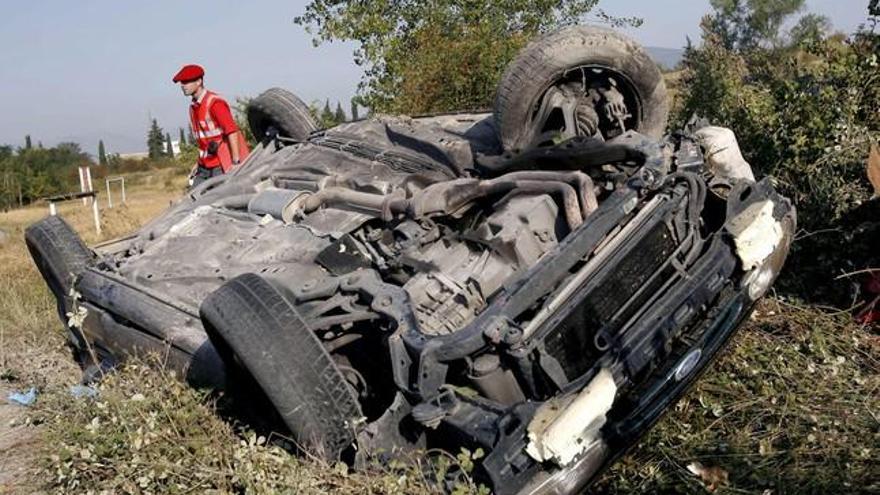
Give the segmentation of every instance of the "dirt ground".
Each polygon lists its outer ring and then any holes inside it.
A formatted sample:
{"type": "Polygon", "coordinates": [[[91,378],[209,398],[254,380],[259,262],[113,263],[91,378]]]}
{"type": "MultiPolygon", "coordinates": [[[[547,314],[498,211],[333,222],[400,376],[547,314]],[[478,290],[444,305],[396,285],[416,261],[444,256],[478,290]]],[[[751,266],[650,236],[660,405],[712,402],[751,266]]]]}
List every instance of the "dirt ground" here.
{"type": "MultiPolygon", "coordinates": [[[[36,428],[26,425],[27,409],[1,401],[0,406],[0,494],[25,493],[33,493],[37,488],[32,483],[36,475],[36,463],[37,449],[40,439],[36,428]]],[[[0,385],[0,394],[4,399],[13,390],[9,387],[0,385]]]]}

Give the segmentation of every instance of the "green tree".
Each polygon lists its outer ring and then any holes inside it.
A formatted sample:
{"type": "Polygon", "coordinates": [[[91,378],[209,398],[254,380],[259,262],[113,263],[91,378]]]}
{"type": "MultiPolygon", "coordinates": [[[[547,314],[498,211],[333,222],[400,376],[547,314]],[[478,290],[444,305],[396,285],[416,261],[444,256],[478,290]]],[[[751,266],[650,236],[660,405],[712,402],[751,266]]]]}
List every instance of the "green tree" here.
{"type": "Polygon", "coordinates": [[[329,104],[329,99],[327,99],[323,108],[320,114],[320,122],[323,128],[328,128],[332,127],[336,125],[335,115],[331,108],[329,104]]]}
{"type": "Polygon", "coordinates": [[[345,113],[340,104],[337,100],[337,106],[334,115],[334,120],[337,125],[346,122],[347,118],[345,113]]]}
{"type": "MultiPolygon", "coordinates": [[[[798,226],[811,230],[830,228],[849,211],[871,196],[863,168],[870,143],[880,138],[880,73],[876,39],[859,34],[847,39],[841,35],[826,36],[825,24],[808,14],[800,25],[814,27],[793,32],[788,42],[782,42],[778,32],[763,31],[777,43],[753,45],[729,42],[730,30],[744,32],[749,29],[748,23],[738,26],[718,21],[730,13],[722,8],[703,20],[702,46],[687,48],[684,58],[680,97],[676,105],[676,125],[681,125],[693,115],[705,117],[714,124],[732,128],[736,133],[744,155],[760,175],[774,175],[779,181],[780,189],[798,205],[798,226]]],[[[738,15],[746,20],[759,16],[747,6],[738,15]]]]}
{"type": "Polygon", "coordinates": [[[358,109],[358,105],[356,99],[352,98],[350,102],[351,112],[351,121],[355,121],[359,120],[358,109]]]}
{"type": "Polygon", "coordinates": [[[173,148],[170,136],[170,133],[166,133],[165,140],[165,150],[164,154],[168,157],[173,158],[174,156],[173,148]]]}
{"type": "Polygon", "coordinates": [[[393,112],[416,113],[472,108],[485,108],[491,104],[497,81],[506,65],[524,44],[539,33],[581,20],[599,0],[439,0],[428,2],[417,0],[379,0],[372,2],[352,0],[312,0],[295,20],[314,36],[314,44],[335,40],[354,41],[359,45],[354,54],[355,62],[366,69],[359,87],[363,103],[373,112],[393,112]]]}
{"type": "MultiPolygon", "coordinates": [[[[711,19],[712,24],[711,28],[719,37],[726,49],[749,50],[761,47],[777,47],[785,43],[780,31],[782,26],[794,15],[804,9],[804,0],[709,0],[715,12],[711,19]]],[[[827,23],[827,18],[812,13],[799,29],[802,31],[810,27],[815,28],[827,23]]]]}
{"type": "Polygon", "coordinates": [[[30,134],[26,134],[24,138],[24,149],[28,150],[31,149],[31,136],[30,134]]]}
{"type": "Polygon", "coordinates": [[[152,119],[151,122],[147,137],[147,141],[148,157],[151,159],[158,159],[165,153],[164,138],[164,134],[162,130],[159,126],[156,119],[152,119]]]}
{"type": "Polygon", "coordinates": [[[188,144],[186,140],[185,134],[183,128],[179,128],[179,146],[182,147],[188,144]]]}
{"type": "Polygon", "coordinates": [[[789,32],[790,44],[798,46],[820,42],[831,30],[831,25],[830,21],[826,16],[810,13],[801,17],[797,23],[789,32]]]}
{"type": "Polygon", "coordinates": [[[108,165],[107,157],[103,140],[99,140],[98,151],[98,160],[100,165],[108,165]]]}

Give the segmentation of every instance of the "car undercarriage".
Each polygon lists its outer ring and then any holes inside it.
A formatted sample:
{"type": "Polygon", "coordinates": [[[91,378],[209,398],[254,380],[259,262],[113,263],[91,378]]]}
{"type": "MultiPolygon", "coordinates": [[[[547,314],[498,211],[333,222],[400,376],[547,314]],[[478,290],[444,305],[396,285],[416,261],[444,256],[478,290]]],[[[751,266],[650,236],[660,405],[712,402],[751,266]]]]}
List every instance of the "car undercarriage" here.
{"type": "MultiPolygon", "coordinates": [[[[431,448],[483,450],[474,474],[498,493],[573,493],[584,486],[647,431],[710,363],[775,279],[785,259],[795,227],[795,210],[766,179],[754,181],[728,130],[695,125],[665,136],[638,124],[650,107],[626,73],[611,85],[583,83],[578,93],[568,74],[530,103],[532,119],[516,139],[506,139],[498,112],[450,114],[414,118],[381,116],[299,135],[264,108],[256,135],[264,138],[241,168],[201,184],[165,213],[131,235],[88,249],[62,219],[53,216],[29,228],[27,239],[33,258],[56,297],[77,359],[86,367],[116,362],[129,355],[158,352],[194,386],[224,389],[243,399],[259,392],[302,447],[322,457],[359,464],[372,457],[393,458],[397,452],[431,448]],[[636,92],[618,97],[612,90],[628,86],[636,92]]],[[[589,72],[604,82],[608,75],[593,67],[589,72]]]]}

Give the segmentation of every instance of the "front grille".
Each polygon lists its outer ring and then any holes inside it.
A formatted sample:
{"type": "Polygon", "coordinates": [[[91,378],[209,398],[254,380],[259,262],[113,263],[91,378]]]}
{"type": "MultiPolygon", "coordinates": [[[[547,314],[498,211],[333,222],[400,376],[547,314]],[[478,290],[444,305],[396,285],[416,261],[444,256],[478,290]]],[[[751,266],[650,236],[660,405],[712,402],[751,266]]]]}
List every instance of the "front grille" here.
{"type": "Polygon", "coordinates": [[[593,290],[584,296],[584,302],[579,306],[554,330],[545,338],[545,351],[560,363],[568,379],[572,379],[586,372],[592,364],[597,352],[593,344],[593,337],[598,330],[609,323],[622,324],[639,310],[675,272],[671,268],[651,281],[649,286],[634,298],[636,294],[666,262],[675,250],[676,245],[664,223],[659,222],[627,249],[624,256],[611,258],[616,265],[606,269],[593,290]]]}

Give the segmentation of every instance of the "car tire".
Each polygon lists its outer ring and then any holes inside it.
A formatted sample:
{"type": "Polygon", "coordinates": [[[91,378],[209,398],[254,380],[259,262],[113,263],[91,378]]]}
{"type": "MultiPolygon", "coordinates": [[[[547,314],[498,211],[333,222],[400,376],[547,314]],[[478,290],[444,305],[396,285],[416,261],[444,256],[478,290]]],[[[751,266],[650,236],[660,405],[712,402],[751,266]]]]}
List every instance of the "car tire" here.
{"type": "Polygon", "coordinates": [[[355,439],[354,425],[363,416],[354,393],[319,340],[311,331],[293,306],[266,280],[255,274],[244,274],[231,280],[209,295],[201,305],[200,313],[209,337],[220,355],[230,368],[229,372],[246,371],[259,385],[292,433],[298,445],[313,454],[328,460],[337,460],[355,439]]]}
{"type": "Polygon", "coordinates": [[[249,102],[247,108],[247,118],[251,131],[257,140],[262,141],[269,137],[269,130],[274,129],[279,135],[296,140],[303,141],[318,128],[309,111],[308,107],[302,100],[292,93],[281,88],[270,88],[249,102]]]}
{"type": "MultiPolygon", "coordinates": [[[[95,256],[69,224],[59,216],[49,216],[27,227],[25,231],[25,242],[34,262],[56,299],[56,308],[62,322],[68,322],[67,312],[72,311],[74,302],[70,292],[76,278],[85,268],[94,262],[95,256]]],[[[81,331],[74,330],[65,323],[68,335],[68,342],[75,360],[82,366],[88,366],[92,360],[88,358],[88,346],[81,331]]]]}
{"type": "Polygon", "coordinates": [[[530,121],[547,90],[570,70],[586,66],[600,67],[628,80],[639,103],[639,113],[632,129],[657,139],[664,134],[668,116],[668,107],[665,83],[658,67],[639,44],[627,37],[608,29],[591,26],[570,26],[544,36],[528,44],[507,67],[499,83],[494,104],[494,118],[499,139],[505,151],[520,152],[530,146],[532,136],[530,121]]]}
{"type": "Polygon", "coordinates": [[[95,258],[94,253],[89,250],[69,224],[59,216],[49,216],[29,226],[25,231],[25,242],[35,264],[58,302],[59,315],[64,320],[72,302],[70,292],[74,280],[95,258]]]}

